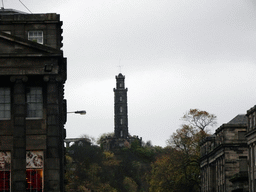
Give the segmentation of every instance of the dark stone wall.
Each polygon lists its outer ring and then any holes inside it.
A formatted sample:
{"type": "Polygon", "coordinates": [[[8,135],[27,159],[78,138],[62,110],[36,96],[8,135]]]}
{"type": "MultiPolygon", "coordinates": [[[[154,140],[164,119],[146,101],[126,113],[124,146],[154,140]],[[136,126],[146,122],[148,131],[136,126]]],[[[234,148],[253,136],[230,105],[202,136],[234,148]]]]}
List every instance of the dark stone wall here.
{"type": "Polygon", "coordinates": [[[62,23],[59,19],[59,15],[55,14],[28,14],[2,15],[0,14],[0,87],[11,87],[11,118],[6,120],[0,120],[0,151],[10,151],[12,156],[11,169],[11,180],[12,190],[16,192],[22,192],[26,191],[26,151],[33,150],[43,151],[44,155],[44,191],[51,192],[64,192],[64,143],[65,133],[64,126],[66,114],[66,110],[64,96],[64,85],[67,75],[66,59],[63,57],[63,53],[60,49],[62,45],[61,27],[62,23]],[[26,89],[31,86],[42,87],[43,93],[43,117],[34,119],[26,118],[27,109],[26,102],[26,89]],[[44,34],[44,43],[43,45],[27,40],[29,30],[43,30],[44,34]],[[11,35],[3,33],[3,31],[11,31],[11,35]]]}
{"type": "Polygon", "coordinates": [[[59,49],[62,47],[62,35],[61,37],[62,31],[61,27],[62,25],[62,21],[60,21],[60,17],[59,15],[54,13],[49,13],[51,14],[37,14],[5,15],[1,15],[0,13],[0,19],[1,31],[11,31],[11,33],[15,36],[20,37],[24,39],[27,39],[28,35],[28,31],[38,30],[42,30],[44,34],[44,45],[54,48],[59,49]]]}

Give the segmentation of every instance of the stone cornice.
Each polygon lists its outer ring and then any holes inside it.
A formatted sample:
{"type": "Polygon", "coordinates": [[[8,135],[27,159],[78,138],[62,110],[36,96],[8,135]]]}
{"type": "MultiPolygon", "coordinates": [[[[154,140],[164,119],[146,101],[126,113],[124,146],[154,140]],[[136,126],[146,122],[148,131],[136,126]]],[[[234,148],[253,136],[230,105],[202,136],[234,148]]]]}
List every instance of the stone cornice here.
{"type": "MultiPolygon", "coordinates": [[[[0,39],[3,39],[10,42],[19,44],[25,46],[45,52],[45,53],[54,54],[62,55],[64,51],[56,49],[48,46],[42,45],[38,43],[31,41],[28,40],[23,38],[8,34],[0,31],[0,39]]],[[[12,54],[15,55],[15,54],[16,53],[12,54]]],[[[11,54],[6,54],[9,55],[11,54]]]]}

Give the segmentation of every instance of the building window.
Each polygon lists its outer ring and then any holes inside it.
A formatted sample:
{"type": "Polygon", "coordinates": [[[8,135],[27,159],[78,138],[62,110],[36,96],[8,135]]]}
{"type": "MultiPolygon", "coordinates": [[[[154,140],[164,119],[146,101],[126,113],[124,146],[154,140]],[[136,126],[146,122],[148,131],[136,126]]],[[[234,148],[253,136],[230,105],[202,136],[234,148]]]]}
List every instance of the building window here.
{"type": "Polygon", "coordinates": [[[122,105],[120,108],[120,113],[124,112],[123,111],[122,105]]]}
{"type": "Polygon", "coordinates": [[[27,107],[27,117],[30,118],[42,118],[43,114],[43,105],[42,88],[40,87],[31,87],[29,88],[28,88],[26,97],[27,107]]]}
{"type": "Polygon", "coordinates": [[[252,158],[254,158],[253,151],[253,145],[251,145],[250,150],[250,161],[251,159],[250,164],[251,170],[253,170],[253,163],[254,159],[252,158]]]}
{"type": "Polygon", "coordinates": [[[0,191],[6,192],[10,192],[10,178],[11,174],[10,170],[11,164],[11,153],[9,152],[0,152],[0,191]]]}
{"type": "Polygon", "coordinates": [[[245,140],[246,139],[245,134],[246,136],[246,131],[238,131],[238,139],[241,140],[245,140]]]}
{"type": "Polygon", "coordinates": [[[121,98],[120,96],[119,101],[122,101],[122,97],[121,98]]]}
{"type": "Polygon", "coordinates": [[[41,151],[27,151],[26,154],[26,191],[29,192],[42,192],[43,190],[43,152],[41,151]]]}
{"type": "Polygon", "coordinates": [[[123,119],[120,119],[120,123],[122,126],[123,122],[123,119]]]}
{"type": "Polygon", "coordinates": [[[253,148],[254,146],[254,166],[256,166],[256,146],[254,144],[253,148]]]}
{"type": "Polygon", "coordinates": [[[123,131],[121,129],[120,133],[120,137],[123,137],[123,131]]]}
{"type": "Polygon", "coordinates": [[[252,115],[251,120],[251,128],[253,128],[254,124],[254,115],[252,115]]]}
{"type": "Polygon", "coordinates": [[[251,130],[252,128],[252,116],[250,114],[249,121],[249,126],[251,130]]]}
{"type": "Polygon", "coordinates": [[[29,31],[28,34],[28,40],[36,42],[40,44],[43,44],[43,32],[41,31],[29,31]]]}
{"type": "Polygon", "coordinates": [[[239,170],[240,172],[244,172],[248,171],[247,158],[247,156],[239,156],[239,170]]]}
{"type": "Polygon", "coordinates": [[[253,126],[255,127],[256,123],[256,115],[255,112],[253,117],[254,117],[253,123],[254,122],[253,126]]]}
{"type": "Polygon", "coordinates": [[[10,119],[11,115],[11,103],[10,92],[10,88],[0,88],[0,119],[10,119]]]}

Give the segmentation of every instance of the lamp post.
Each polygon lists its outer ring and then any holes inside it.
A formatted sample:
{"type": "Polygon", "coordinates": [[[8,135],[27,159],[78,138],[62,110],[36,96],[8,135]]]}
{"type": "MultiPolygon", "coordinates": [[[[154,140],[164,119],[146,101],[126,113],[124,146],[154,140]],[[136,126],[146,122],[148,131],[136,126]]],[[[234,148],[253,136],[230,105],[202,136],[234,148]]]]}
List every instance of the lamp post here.
{"type": "Polygon", "coordinates": [[[72,113],[83,115],[87,114],[86,113],[86,111],[84,110],[78,110],[80,111],[67,112],[67,114],[72,113]]]}
{"type": "MultiPolygon", "coordinates": [[[[86,113],[86,111],[84,110],[76,110],[78,111],[65,112],[68,114],[74,113],[75,114],[85,115],[86,113]]],[[[68,140],[64,139],[64,144],[65,142],[68,147],[69,145],[69,143],[71,143],[66,141],[68,140]]],[[[66,138],[66,136],[64,137],[66,138]]],[[[65,131],[66,133],[66,130],[65,131]]],[[[65,135],[66,135],[66,134],[65,133],[65,135]]]]}

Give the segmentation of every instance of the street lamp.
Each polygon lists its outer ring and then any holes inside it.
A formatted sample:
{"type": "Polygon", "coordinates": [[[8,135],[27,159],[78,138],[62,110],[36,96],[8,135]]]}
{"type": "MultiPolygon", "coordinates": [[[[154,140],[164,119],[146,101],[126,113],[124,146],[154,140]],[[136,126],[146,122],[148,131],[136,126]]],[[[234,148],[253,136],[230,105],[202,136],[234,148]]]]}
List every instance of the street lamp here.
{"type": "Polygon", "coordinates": [[[87,114],[86,113],[86,111],[85,110],[81,110],[79,111],[67,112],[68,113],[73,113],[83,115],[87,114]]]}

